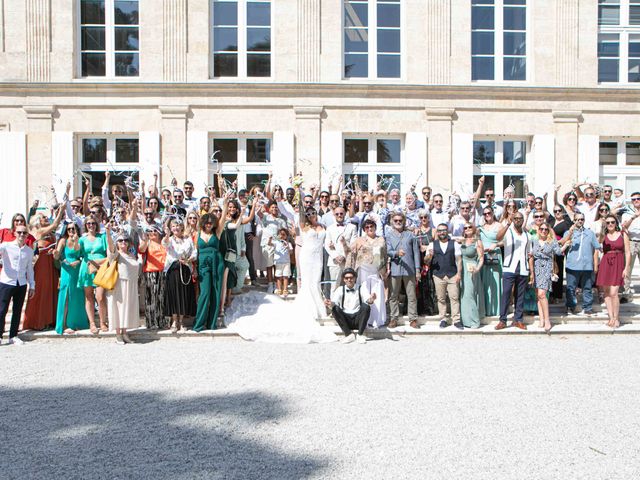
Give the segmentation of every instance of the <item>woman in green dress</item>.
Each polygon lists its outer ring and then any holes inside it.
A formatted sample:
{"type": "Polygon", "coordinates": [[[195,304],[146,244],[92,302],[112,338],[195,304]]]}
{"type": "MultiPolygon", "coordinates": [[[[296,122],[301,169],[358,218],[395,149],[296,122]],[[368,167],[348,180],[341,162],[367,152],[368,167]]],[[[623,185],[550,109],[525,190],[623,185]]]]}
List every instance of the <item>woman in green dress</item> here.
{"type": "MultiPolygon", "coordinates": [[[[197,303],[197,310],[193,330],[197,332],[207,329],[215,329],[218,316],[225,265],[219,250],[220,239],[226,223],[211,214],[206,214],[201,217],[200,224],[200,229],[197,240],[198,257],[197,257],[198,265],[197,269],[200,292],[197,303]]],[[[221,219],[226,218],[229,197],[225,197],[221,219]]]]}
{"type": "Polygon", "coordinates": [[[480,272],[484,261],[484,250],[482,244],[477,238],[475,226],[470,223],[465,223],[461,251],[463,272],[461,286],[461,298],[460,302],[461,312],[461,320],[465,328],[480,328],[480,319],[484,316],[483,309],[483,292],[480,272]]]}
{"type": "Polygon", "coordinates": [[[92,333],[97,333],[95,322],[95,312],[94,307],[96,300],[99,308],[100,329],[103,333],[108,331],[107,320],[107,307],[105,291],[102,287],[97,287],[93,282],[96,273],[102,263],[106,261],[107,251],[107,243],[105,234],[100,232],[100,225],[97,220],[93,215],[89,215],[85,219],[84,225],[86,233],[79,239],[80,255],[82,261],[78,277],[78,287],[83,288],[85,295],[85,308],[87,316],[89,320],[89,326],[92,333]]]}
{"type": "Polygon", "coordinates": [[[83,289],[77,285],[81,262],[78,229],[77,223],[70,223],[66,227],[54,253],[54,258],[60,262],[61,270],[57,307],[56,325],[55,329],[58,334],[72,334],[79,330],[86,330],[89,326],[84,303],[85,299],[83,289]]]}
{"type": "Polygon", "coordinates": [[[496,220],[494,212],[491,208],[483,208],[483,215],[484,223],[480,230],[480,238],[485,252],[483,267],[481,271],[481,277],[483,289],[484,305],[484,312],[486,316],[498,316],[499,314],[502,289],[502,253],[500,248],[503,244],[497,240],[497,233],[502,225],[496,220]]]}

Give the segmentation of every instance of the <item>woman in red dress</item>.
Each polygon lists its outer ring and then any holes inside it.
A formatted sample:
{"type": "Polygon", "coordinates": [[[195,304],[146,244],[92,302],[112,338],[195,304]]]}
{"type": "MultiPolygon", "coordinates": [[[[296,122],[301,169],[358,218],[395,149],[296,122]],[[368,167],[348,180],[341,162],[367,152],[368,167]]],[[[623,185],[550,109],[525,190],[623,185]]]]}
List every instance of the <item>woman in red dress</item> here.
{"type": "Polygon", "coordinates": [[[38,243],[38,257],[34,266],[34,276],[37,287],[35,295],[28,300],[22,329],[42,330],[54,326],[56,322],[57,308],[57,292],[59,281],[59,273],[54,264],[54,255],[56,244],[55,232],[65,213],[65,206],[61,205],[52,224],[44,214],[37,214],[31,220],[31,230],[38,243]]]}
{"type": "Polygon", "coordinates": [[[607,215],[605,218],[605,232],[603,240],[603,254],[597,271],[596,286],[604,288],[605,298],[605,302],[609,318],[607,325],[612,328],[616,328],[620,326],[619,317],[619,312],[620,304],[618,294],[619,288],[624,285],[624,280],[630,276],[630,268],[631,260],[629,239],[627,233],[621,231],[617,218],[613,215],[607,215]]]}

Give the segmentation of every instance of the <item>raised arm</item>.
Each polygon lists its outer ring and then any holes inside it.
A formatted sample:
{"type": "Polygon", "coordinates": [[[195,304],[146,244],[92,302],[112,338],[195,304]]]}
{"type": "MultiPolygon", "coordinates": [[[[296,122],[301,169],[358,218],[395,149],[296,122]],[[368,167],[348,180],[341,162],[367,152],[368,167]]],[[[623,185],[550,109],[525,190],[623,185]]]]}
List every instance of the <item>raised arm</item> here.
{"type": "Polygon", "coordinates": [[[84,179],[85,190],[83,194],[82,201],[82,207],[83,215],[89,215],[90,211],[89,202],[89,196],[91,189],[91,181],[88,177],[84,179]]]}
{"type": "Polygon", "coordinates": [[[507,223],[498,230],[496,237],[497,241],[502,241],[502,240],[506,234],[511,225],[511,220],[509,217],[507,223]]]}
{"type": "Polygon", "coordinates": [[[225,227],[225,220],[227,215],[230,193],[226,193],[224,197],[222,211],[218,223],[216,231],[216,235],[219,239],[225,227]]]}
{"type": "Polygon", "coordinates": [[[254,219],[256,212],[256,206],[258,202],[258,198],[257,196],[253,198],[253,200],[249,215],[248,216],[240,215],[242,225],[250,223],[254,219]]]}
{"type": "Polygon", "coordinates": [[[478,186],[474,194],[474,198],[472,203],[471,201],[471,209],[475,212],[478,203],[482,193],[483,188],[485,181],[485,177],[481,176],[478,183],[478,186]]]}

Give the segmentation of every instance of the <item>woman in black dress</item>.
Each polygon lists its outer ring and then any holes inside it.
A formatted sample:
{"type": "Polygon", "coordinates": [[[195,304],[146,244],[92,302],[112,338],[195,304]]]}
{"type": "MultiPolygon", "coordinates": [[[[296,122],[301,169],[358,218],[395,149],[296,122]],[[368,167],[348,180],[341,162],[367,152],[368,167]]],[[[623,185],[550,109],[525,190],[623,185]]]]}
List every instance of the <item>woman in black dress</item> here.
{"type": "MultiPolygon", "coordinates": [[[[553,208],[553,215],[554,219],[552,224],[552,228],[556,238],[558,241],[563,238],[564,234],[570,229],[573,223],[569,218],[563,206],[557,203],[553,208]]],[[[557,280],[552,282],[551,297],[552,303],[560,302],[563,297],[564,264],[564,255],[555,255],[555,260],[557,267],[557,280]]]]}
{"type": "Polygon", "coordinates": [[[418,314],[431,316],[437,314],[437,306],[432,272],[429,267],[429,262],[424,261],[427,253],[427,246],[433,242],[432,231],[430,224],[430,216],[427,210],[421,209],[418,214],[420,224],[414,231],[417,243],[420,248],[421,266],[421,277],[417,286],[418,314]]]}

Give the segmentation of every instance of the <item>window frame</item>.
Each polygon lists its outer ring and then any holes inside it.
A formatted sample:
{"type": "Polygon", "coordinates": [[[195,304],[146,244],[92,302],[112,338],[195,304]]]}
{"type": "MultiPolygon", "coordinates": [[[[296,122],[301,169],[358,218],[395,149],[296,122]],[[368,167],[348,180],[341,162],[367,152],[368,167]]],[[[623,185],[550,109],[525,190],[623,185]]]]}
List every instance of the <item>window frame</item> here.
{"type": "MultiPolygon", "coordinates": [[[[473,177],[480,176],[492,176],[494,179],[494,191],[496,200],[502,200],[505,188],[504,181],[505,176],[517,175],[525,177],[523,183],[530,186],[533,166],[531,159],[531,151],[532,141],[531,137],[521,136],[474,135],[473,144],[478,141],[491,141],[495,143],[494,164],[476,164],[472,157],[473,169],[473,177]],[[525,164],[504,164],[504,142],[525,142],[525,164]]],[[[517,200],[524,200],[525,197],[513,197],[517,200]]],[[[529,192],[523,191],[525,196],[529,192]]],[[[474,181],[471,185],[475,185],[474,181]]],[[[481,200],[485,200],[483,196],[481,200]]]]}
{"type": "MultiPolygon", "coordinates": [[[[523,56],[519,55],[507,55],[506,58],[515,58],[524,57],[525,61],[525,79],[521,80],[504,80],[504,62],[505,58],[504,49],[504,10],[505,6],[504,0],[494,0],[494,26],[493,30],[475,30],[471,23],[469,32],[470,58],[471,58],[469,74],[470,82],[474,84],[490,84],[521,85],[532,82],[534,69],[534,57],[532,47],[534,40],[533,28],[531,28],[532,20],[533,0],[526,0],[524,5],[526,26],[525,31],[525,53],[523,56]],[[492,56],[494,59],[494,79],[473,79],[473,57],[491,57],[491,55],[483,54],[473,54],[473,32],[493,31],[494,35],[494,52],[492,56]]],[[[521,30],[507,30],[507,32],[521,32],[521,30]]],[[[471,9],[471,17],[474,4],[470,2],[471,9]]],[[[518,7],[518,5],[506,5],[512,7],[518,7]]]]}
{"type": "Polygon", "coordinates": [[[373,81],[383,83],[396,83],[405,79],[405,33],[406,29],[404,12],[406,8],[403,8],[406,3],[401,0],[396,2],[384,0],[380,0],[381,2],[399,5],[400,11],[400,24],[399,28],[393,27],[378,27],[377,22],[377,12],[378,0],[340,0],[341,13],[340,18],[341,71],[340,76],[343,82],[366,82],[373,81]],[[347,77],[345,74],[346,58],[345,45],[345,32],[347,28],[345,24],[345,3],[365,3],[366,1],[368,8],[368,21],[367,25],[368,45],[368,49],[366,53],[368,71],[366,77],[347,77]],[[385,30],[399,30],[400,34],[400,52],[396,53],[383,52],[379,54],[377,46],[377,39],[378,29],[385,30]],[[387,55],[398,55],[400,58],[400,75],[397,77],[378,77],[377,73],[378,59],[378,54],[387,55]],[[370,34],[373,27],[374,35],[370,34]]]}
{"type": "Polygon", "coordinates": [[[115,50],[115,32],[116,28],[114,12],[115,4],[115,0],[104,0],[105,4],[105,21],[104,25],[105,33],[105,76],[83,76],[82,67],[82,53],[87,52],[102,53],[102,50],[82,50],[82,26],[103,26],[96,24],[82,24],[82,18],[81,13],[82,5],[82,0],[75,0],[76,12],[76,48],[73,49],[76,54],[76,71],[75,80],[88,81],[100,81],[137,82],[141,77],[141,64],[142,50],[141,31],[140,12],[141,4],[140,0],[131,0],[138,2],[138,24],[129,26],[138,28],[138,49],[129,51],[115,50]],[[115,73],[115,55],[118,53],[132,53],[138,55],[138,75],[134,76],[117,76],[115,73]]]}
{"type": "Polygon", "coordinates": [[[220,162],[218,171],[223,175],[237,175],[238,188],[246,188],[247,184],[247,175],[255,174],[258,175],[267,175],[273,168],[271,160],[274,152],[273,136],[273,132],[240,133],[232,133],[215,132],[208,135],[208,159],[207,180],[209,185],[215,185],[215,175],[217,172],[214,168],[211,158],[214,152],[214,142],[216,139],[233,140],[237,140],[237,162],[220,162]],[[262,163],[258,162],[247,162],[247,140],[264,139],[269,140],[269,155],[270,161],[262,163]]]}
{"type": "Polygon", "coordinates": [[[359,177],[366,173],[367,177],[368,191],[376,191],[377,175],[399,175],[400,179],[399,190],[404,193],[407,182],[405,172],[406,165],[405,144],[405,136],[401,134],[388,133],[374,134],[352,133],[343,133],[341,143],[341,178],[348,176],[358,175],[359,177]],[[396,163],[377,163],[377,140],[400,140],[400,162],[396,163]],[[367,162],[357,163],[349,163],[345,162],[345,140],[367,140],[367,162]]]}
{"type": "Polygon", "coordinates": [[[274,0],[209,0],[209,79],[213,81],[225,82],[232,78],[234,82],[264,82],[273,81],[274,75],[275,56],[274,51],[274,0]],[[238,37],[238,43],[236,52],[238,73],[236,76],[216,76],[214,66],[214,56],[217,52],[214,49],[214,2],[227,3],[237,3],[238,7],[237,31],[238,37]],[[266,3],[270,4],[270,22],[269,26],[270,34],[270,48],[269,52],[270,62],[270,72],[269,76],[247,76],[247,57],[250,52],[247,51],[247,3],[266,3]]]}
{"type": "Polygon", "coordinates": [[[624,191],[624,195],[628,195],[633,192],[627,192],[627,177],[635,177],[640,179],[640,165],[627,165],[626,160],[627,155],[626,148],[626,143],[640,143],[640,137],[600,137],[598,155],[599,178],[600,184],[607,183],[612,184],[614,188],[621,187],[624,191]],[[600,165],[600,143],[617,143],[616,165],[600,165]],[[616,180],[611,180],[613,178],[616,180]]]}
{"type": "MultiPolygon", "coordinates": [[[[618,85],[623,86],[640,86],[640,79],[636,82],[629,81],[629,63],[630,59],[637,59],[640,63],[640,56],[636,57],[630,57],[629,52],[629,47],[631,43],[640,43],[640,24],[636,25],[631,25],[630,18],[631,6],[636,6],[640,7],[640,3],[636,0],[618,0],[618,4],[605,4],[612,6],[619,5],[619,25],[600,25],[598,16],[598,38],[596,50],[596,55],[598,62],[598,70],[601,58],[598,52],[601,35],[618,35],[619,55],[616,57],[601,57],[604,58],[617,58],[618,62],[618,77],[617,81],[600,81],[598,72],[597,85],[607,87],[618,85]],[[631,36],[637,36],[637,42],[630,42],[631,36]]],[[[600,6],[605,5],[601,0],[597,0],[598,10],[600,6]]]]}

